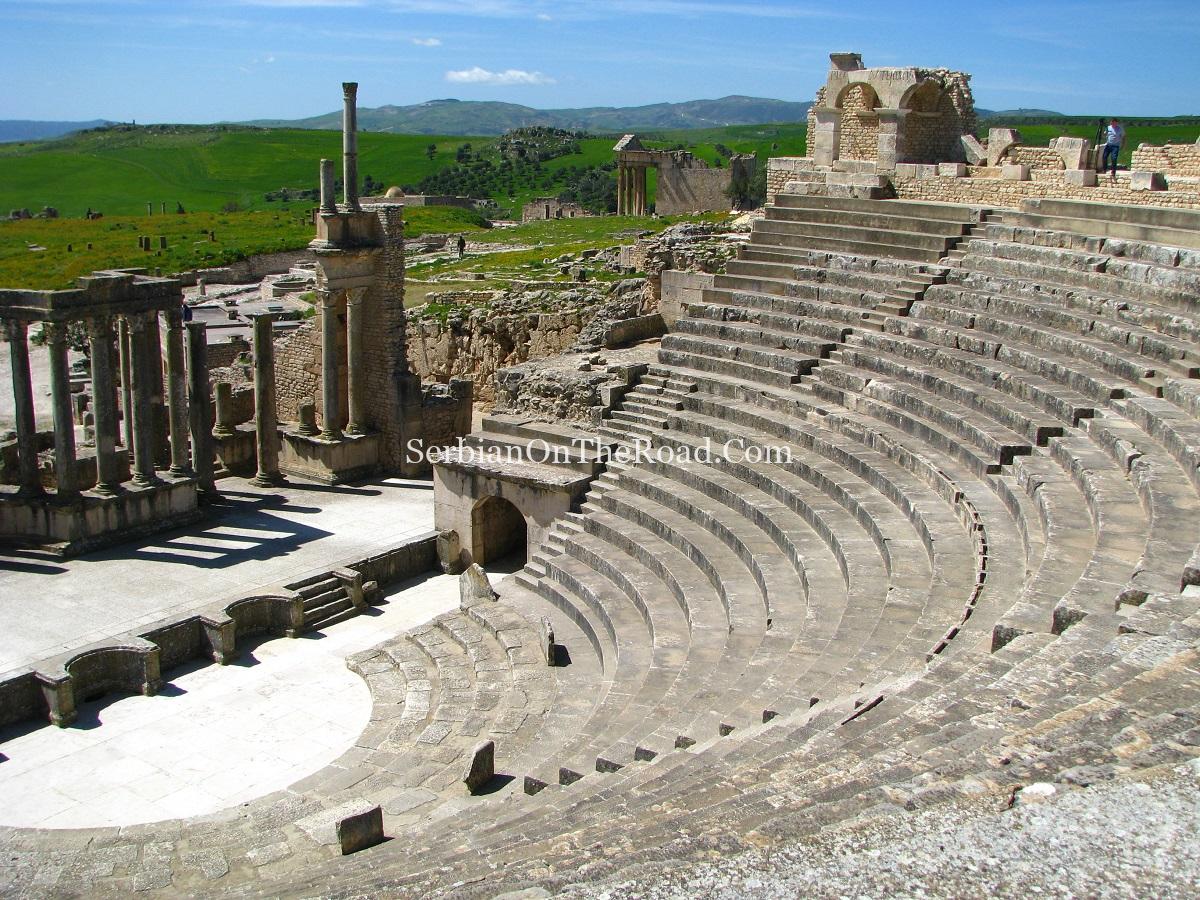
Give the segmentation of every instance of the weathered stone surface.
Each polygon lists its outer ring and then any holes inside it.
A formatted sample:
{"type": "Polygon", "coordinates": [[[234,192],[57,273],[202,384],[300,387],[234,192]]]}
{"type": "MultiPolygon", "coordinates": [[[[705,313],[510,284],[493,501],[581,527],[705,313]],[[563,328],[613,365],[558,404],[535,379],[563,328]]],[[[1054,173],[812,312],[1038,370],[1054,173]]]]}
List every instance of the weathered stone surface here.
{"type": "Polygon", "coordinates": [[[1013,164],[1001,166],[1001,179],[1008,181],[1026,181],[1030,180],[1030,166],[1022,164],[1013,164]]]}
{"type": "Polygon", "coordinates": [[[475,794],[495,776],[495,743],[491,739],[477,745],[472,752],[462,780],[469,793],[475,794]]]}
{"type": "Polygon", "coordinates": [[[972,134],[963,134],[960,140],[965,153],[968,164],[975,166],[988,165],[988,156],[987,147],[983,144],[972,134]]]}
{"type": "Polygon", "coordinates": [[[1006,128],[991,128],[989,132],[987,147],[987,165],[994,167],[999,166],[1011,149],[1022,142],[1021,134],[1016,129],[1006,128]]]}
{"type": "Polygon", "coordinates": [[[344,856],[378,844],[384,839],[382,810],[380,806],[364,802],[350,802],[322,811],[297,821],[296,825],[318,843],[337,846],[344,856]]]}
{"type": "Polygon", "coordinates": [[[464,568],[462,547],[458,533],[453,530],[446,530],[438,533],[437,540],[437,552],[439,563],[444,573],[452,575],[463,573],[464,568]]]}
{"type": "Polygon", "coordinates": [[[460,576],[460,607],[465,610],[478,603],[486,603],[495,601],[497,596],[485,571],[477,564],[472,564],[465,569],[460,576]]]}
{"type": "Polygon", "coordinates": [[[1167,187],[1166,180],[1161,172],[1143,172],[1135,171],[1130,173],[1130,190],[1135,191],[1165,191],[1167,187]]]}

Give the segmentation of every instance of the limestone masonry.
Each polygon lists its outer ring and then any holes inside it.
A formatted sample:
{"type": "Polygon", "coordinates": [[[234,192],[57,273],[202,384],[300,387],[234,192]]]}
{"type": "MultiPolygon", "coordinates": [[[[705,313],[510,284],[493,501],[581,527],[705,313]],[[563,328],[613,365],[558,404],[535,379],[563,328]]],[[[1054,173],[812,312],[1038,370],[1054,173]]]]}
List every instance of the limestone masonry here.
{"type": "MultiPolygon", "coordinates": [[[[427,491],[432,516],[401,541],[156,621],[141,621],[0,676],[0,774],[15,743],[40,723],[105,731],[119,710],[85,705],[109,693],[161,694],[183,664],[244,662],[256,636],[335,638],[338,622],[373,630],[346,660],[372,705],[352,746],[296,729],[283,711],[253,736],[281,754],[305,754],[305,777],[201,816],[161,804],[120,824],[78,829],[0,825],[0,892],[6,896],[632,897],[637,896],[1197,896],[1200,886],[1192,822],[1200,773],[1200,182],[1194,146],[1138,147],[1132,171],[1098,182],[1095,147],[1070,137],[1041,148],[1000,127],[979,140],[968,74],[940,68],[866,68],[857,53],[835,53],[810,117],[809,156],[767,161],[768,204],[726,222],[629,233],[626,245],[531,263],[554,279],[479,291],[452,284],[421,311],[405,312],[406,256],[402,198],[357,196],[356,84],[344,83],[343,198],[334,197],[334,162],[324,159],[311,262],[254,291],[282,308],[289,286],[315,291],[319,315],[298,324],[265,309],[211,375],[205,322],[183,323],[182,282],[130,272],[100,272],[66,292],[0,291],[18,427],[0,451],[0,530],[5,541],[72,553],[101,542],[135,568],[151,554],[198,554],[180,565],[219,569],[222,557],[181,530],[152,547],[121,540],[238,502],[252,512],[216,540],[290,553],[325,527],[330,496],[360,514],[368,500],[400,510],[399,491],[427,491]],[[54,432],[38,432],[27,331],[45,327],[54,432]],[[449,580],[453,598],[407,632],[385,624],[429,583],[449,580]],[[86,326],[90,366],[70,369],[64,326],[86,326]],[[285,478],[290,508],[305,520],[291,525],[277,514],[285,478]]],[[[753,160],[713,169],[626,136],[616,146],[619,213],[647,213],[647,168],[658,168],[658,212],[728,209],[753,160]]],[[[90,792],[55,756],[35,774],[48,803],[90,792]]],[[[175,787],[143,776],[114,740],[103,763],[146,794],[175,787]]],[[[570,210],[539,199],[530,218],[570,217],[570,210]]],[[[68,603],[47,571],[41,604],[68,603]]],[[[204,726],[229,734],[217,710],[204,726]]]]}

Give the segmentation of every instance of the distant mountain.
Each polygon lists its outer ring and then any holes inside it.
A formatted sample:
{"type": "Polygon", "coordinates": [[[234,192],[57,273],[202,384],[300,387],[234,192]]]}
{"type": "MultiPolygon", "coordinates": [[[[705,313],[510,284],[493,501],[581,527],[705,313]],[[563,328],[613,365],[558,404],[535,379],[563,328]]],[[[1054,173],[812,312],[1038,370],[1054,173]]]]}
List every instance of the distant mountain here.
{"type": "Polygon", "coordinates": [[[1049,110],[1033,108],[1022,108],[996,111],[976,108],[977,117],[984,119],[996,119],[1000,118],[1007,119],[1052,118],[1063,118],[1065,114],[1049,110]]]}
{"type": "Polygon", "coordinates": [[[54,139],[73,132],[109,124],[108,120],[95,120],[83,122],[15,120],[0,120],[0,143],[54,139]]]}
{"type": "MultiPolygon", "coordinates": [[[[511,103],[444,99],[408,106],[388,106],[358,109],[358,127],[365,131],[417,134],[496,135],[515,128],[536,125],[601,132],[689,129],[804,121],[811,103],[738,96],[730,96],[718,99],[656,104],[629,108],[609,107],[540,110],[511,103]]],[[[258,120],[244,124],[260,126],[334,130],[341,128],[341,115],[339,111],[302,120],[258,120]]]]}

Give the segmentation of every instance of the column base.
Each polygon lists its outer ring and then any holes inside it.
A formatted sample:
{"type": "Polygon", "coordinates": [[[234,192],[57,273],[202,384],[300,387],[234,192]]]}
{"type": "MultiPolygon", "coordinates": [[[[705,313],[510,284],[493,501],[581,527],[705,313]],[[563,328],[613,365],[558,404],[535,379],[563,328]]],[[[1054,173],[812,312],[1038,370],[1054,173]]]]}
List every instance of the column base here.
{"type": "Polygon", "coordinates": [[[319,436],[320,440],[328,442],[337,442],[343,440],[345,435],[340,431],[322,431],[319,436]]]}
{"type": "Polygon", "coordinates": [[[286,483],[286,477],[281,473],[278,472],[274,473],[257,473],[254,478],[250,479],[250,484],[263,488],[280,486],[286,483]]]}

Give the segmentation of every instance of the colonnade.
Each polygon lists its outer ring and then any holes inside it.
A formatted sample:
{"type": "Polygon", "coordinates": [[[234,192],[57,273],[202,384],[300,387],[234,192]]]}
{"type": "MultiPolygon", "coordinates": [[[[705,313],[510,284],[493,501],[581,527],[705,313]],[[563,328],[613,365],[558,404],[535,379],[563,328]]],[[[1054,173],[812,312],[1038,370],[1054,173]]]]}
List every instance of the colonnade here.
{"type": "Polygon", "coordinates": [[[365,287],[354,287],[339,290],[327,289],[316,291],[321,308],[321,345],[323,426],[320,435],[323,440],[335,441],[343,439],[342,421],[346,421],[345,434],[358,435],[368,432],[366,409],[366,389],[363,354],[364,308],[365,287]],[[342,413],[339,369],[339,352],[342,324],[339,314],[344,299],[347,387],[347,414],[342,413]]]}
{"type": "MultiPolygon", "coordinates": [[[[163,327],[165,323],[166,415],[165,427],[169,450],[167,469],[172,476],[200,475],[201,487],[212,489],[211,441],[207,429],[208,384],[206,324],[187,322],[186,352],[182,306],[125,313],[97,313],[81,319],[41,321],[49,363],[54,439],[55,497],[73,501],[80,492],[68,354],[68,328],[71,321],[82,321],[86,329],[91,366],[93,427],[96,456],[95,494],[111,497],[121,490],[123,479],[117,447],[122,444],[131,455],[131,482],[144,488],[159,483],[159,456],[162,449],[163,327]],[[119,429],[119,416],[124,415],[124,430],[119,429]]],[[[8,317],[1,322],[9,350],[17,439],[18,496],[28,498],[45,497],[38,459],[38,434],[30,363],[29,328],[35,321],[8,317]]]]}
{"type": "Polygon", "coordinates": [[[619,162],[617,171],[618,185],[617,214],[622,215],[643,216],[647,214],[648,199],[647,182],[647,167],[619,162]]]}

